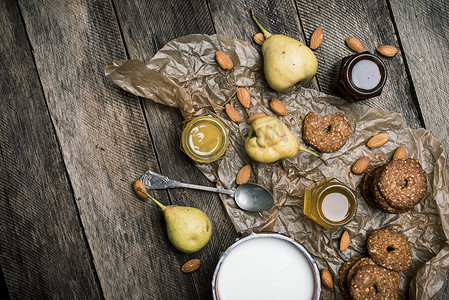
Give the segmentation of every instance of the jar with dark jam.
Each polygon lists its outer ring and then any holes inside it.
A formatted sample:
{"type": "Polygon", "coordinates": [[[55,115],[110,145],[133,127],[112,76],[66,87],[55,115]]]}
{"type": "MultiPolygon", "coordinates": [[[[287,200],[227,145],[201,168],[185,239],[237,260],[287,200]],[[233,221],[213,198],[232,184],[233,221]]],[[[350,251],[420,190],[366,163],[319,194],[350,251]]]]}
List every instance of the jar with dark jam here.
{"type": "Polygon", "coordinates": [[[343,58],[341,64],[336,87],[346,100],[350,102],[355,102],[380,95],[385,84],[387,76],[385,65],[378,57],[368,52],[364,52],[362,53],[343,58]]]}
{"type": "Polygon", "coordinates": [[[309,186],[305,189],[304,202],[304,214],[317,223],[328,229],[335,229],[340,227],[351,221],[355,215],[357,207],[356,193],[346,185],[337,179],[334,178],[330,179],[324,179],[309,186]]]}

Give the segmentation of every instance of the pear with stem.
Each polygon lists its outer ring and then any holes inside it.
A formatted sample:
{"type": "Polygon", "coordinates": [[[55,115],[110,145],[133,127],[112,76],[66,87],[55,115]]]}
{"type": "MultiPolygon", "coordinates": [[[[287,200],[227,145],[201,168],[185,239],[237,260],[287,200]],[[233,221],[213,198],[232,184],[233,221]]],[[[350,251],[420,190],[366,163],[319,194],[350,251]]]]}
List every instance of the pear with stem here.
{"type": "Polygon", "coordinates": [[[206,245],[210,239],[212,231],[212,225],[207,215],[202,211],[196,208],[184,206],[170,205],[165,206],[149,194],[143,184],[140,180],[136,180],[133,185],[134,190],[138,197],[145,200],[150,199],[152,200],[162,209],[166,223],[168,237],[173,246],[180,251],[187,253],[193,253],[198,251],[206,245]]]}
{"type": "Polygon", "coordinates": [[[290,37],[280,34],[272,34],[265,29],[258,21],[254,15],[254,9],[251,9],[251,16],[266,38],[262,45],[262,52],[264,59],[264,71],[265,77],[270,87],[279,92],[288,92],[293,90],[298,87],[308,84],[313,78],[317,71],[318,63],[314,53],[311,49],[302,43],[290,37]]]}

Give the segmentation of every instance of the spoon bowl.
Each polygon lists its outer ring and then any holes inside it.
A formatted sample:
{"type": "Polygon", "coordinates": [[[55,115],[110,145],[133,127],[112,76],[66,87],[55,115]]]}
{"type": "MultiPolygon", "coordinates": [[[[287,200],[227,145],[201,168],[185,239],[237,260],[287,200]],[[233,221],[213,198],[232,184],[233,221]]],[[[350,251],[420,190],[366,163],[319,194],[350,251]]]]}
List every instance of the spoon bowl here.
{"type": "Polygon", "coordinates": [[[239,186],[236,190],[234,196],[237,205],[242,209],[251,212],[258,212],[267,210],[271,208],[274,204],[274,198],[272,194],[266,189],[262,186],[254,183],[246,183],[239,186]]]}

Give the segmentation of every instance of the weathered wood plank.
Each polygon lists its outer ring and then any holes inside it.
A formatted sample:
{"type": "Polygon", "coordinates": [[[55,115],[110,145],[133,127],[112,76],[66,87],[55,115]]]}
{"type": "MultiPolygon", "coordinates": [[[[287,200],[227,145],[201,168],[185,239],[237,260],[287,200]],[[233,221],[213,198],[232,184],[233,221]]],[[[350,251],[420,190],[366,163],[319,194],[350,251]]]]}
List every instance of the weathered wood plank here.
{"type": "MultiPolygon", "coordinates": [[[[368,52],[375,53],[377,47],[387,44],[393,45],[399,48],[399,43],[386,1],[354,1],[350,2],[343,0],[321,1],[307,1],[297,0],[296,3],[303,28],[308,41],[313,32],[320,25],[324,31],[324,42],[316,52],[319,63],[318,79],[321,90],[327,93],[336,94],[332,86],[336,78],[340,62],[343,57],[354,54],[345,43],[346,38],[353,36],[361,40],[368,52]]],[[[397,112],[403,115],[408,125],[413,128],[422,127],[419,112],[410,93],[411,88],[401,51],[394,58],[380,57],[386,65],[388,75],[387,82],[380,96],[362,102],[363,104],[397,112]]]]}
{"type": "MultiPolygon", "coordinates": [[[[181,272],[168,273],[184,261],[171,245],[166,237],[162,214],[150,203],[143,203],[132,193],[131,184],[146,168],[158,169],[158,164],[140,103],[137,98],[114,88],[105,76],[103,69],[106,63],[112,60],[126,58],[125,50],[112,3],[103,1],[19,1],[34,53],[37,67],[50,114],[53,120],[84,228],[92,252],[93,260],[105,298],[110,299],[165,299],[168,291],[171,299],[194,298],[197,294],[181,272]]],[[[166,192],[160,192],[155,195],[165,202],[166,192]]]]}
{"type": "MultiPolygon", "coordinates": [[[[204,1],[167,1],[153,1],[149,3],[145,1],[137,1],[131,5],[128,1],[119,1],[114,2],[130,58],[141,60],[145,62],[151,59],[156,52],[166,43],[175,38],[185,35],[195,33],[213,34],[214,30],[212,22],[208,13],[208,7],[204,1]],[[168,5],[172,9],[167,9],[168,5]]],[[[169,190],[171,203],[196,207],[204,211],[212,221],[213,231],[211,240],[207,246],[196,254],[184,256],[179,253],[180,259],[200,258],[202,266],[199,270],[183,279],[191,278],[192,289],[196,287],[198,299],[209,299],[211,294],[211,281],[215,266],[219,258],[219,253],[225,249],[237,236],[217,195],[209,193],[190,190],[169,190]]],[[[178,110],[153,103],[148,100],[142,100],[153,140],[161,171],[165,175],[177,180],[204,185],[213,185],[195,168],[193,163],[180,149],[181,132],[178,125],[183,121],[178,110]]],[[[179,273],[179,265],[165,269],[170,272],[179,273]]],[[[182,299],[188,299],[186,294],[182,299]]]]}
{"type": "Polygon", "coordinates": [[[395,21],[406,63],[409,69],[410,75],[425,125],[437,138],[443,141],[445,152],[449,151],[449,76],[449,2],[444,0],[412,1],[402,1],[390,0],[391,11],[395,21]]]}
{"type": "MultiPolygon", "coordinates": [[[[2,271],[1,276],[5,275],[9,293],[12,299],[50,299],[73,298],[100,299],[102,295],[87,241],[84,234],[57,141],[34,64],[32,54],[17,3],[9,1],[0,1],[0,79],[0,89],[2,97],[0,104],[0,237],[0,262],[2,271]]],[[[2,298],[5,299],[6,289],[2,289],[2,298]]]]}

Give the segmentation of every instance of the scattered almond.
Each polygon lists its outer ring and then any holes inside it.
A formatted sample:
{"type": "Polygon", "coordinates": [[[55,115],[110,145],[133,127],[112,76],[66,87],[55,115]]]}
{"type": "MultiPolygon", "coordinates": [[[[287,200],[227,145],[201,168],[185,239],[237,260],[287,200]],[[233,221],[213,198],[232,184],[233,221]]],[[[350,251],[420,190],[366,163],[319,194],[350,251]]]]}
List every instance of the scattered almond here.
{"type": "Polygon", "coordinates": [[[142,182],[139,180],[135,180],[133,184],[133,188],[136,194],[139,198],[143,200],[147,200],[148,198],[148,196],[146,194],[146,189],[142,182]]]}
{"type": "Polygon", "coordinates": [[[244,87],[239,87],[237,90],[237,97],[239,101],[242,105],[243,106],[247,108],[250,106],[251,102],[251,96],[248,90],[244,87]]]}
{"type": "Polygon", "coordinates": [[[262,45],[265,39],[264,35],[263,34],[263,33],[258,32],[260,33],[256,33],[253,38],[256,43],[260,45],[262,45]]]}
{"type": "Polygon", "coordinates": [[[255,120],[260,117],[267,116],[265,113],[256,113],[252,115],[248,118],[247,123],[250,124],[255,120]]]}
{"type": "Polygon", "coordinates": [[[370,148],[376,148],[381,146],[385,144],[389,139],[388,135],[385,133],[380,133],[376,135],[370,138],[371,139],[367,142],[367,146],[370,148]]]}
{"type": "Polygon", "coordinates": [[[350,239],[348,231],[344,231],[340,240],[340,250],[343,251],[344,251],[349,247],[350,239]]]}
{"type": "Polygon", "coordinates": [[[362,42],[358,39],[354,37],[351,37],[346,39],[346,44],[347,44],[349,48],[358,53],[360,53],[364,52],[365,48],[362,42]]]}
{"type": "Polygon", "coordinates": [[[229,70],[233,68],[233,63],[231,59],[224,53],[221,51],[216,51],[216,60],[222,69],[227,70],[229,70]]]}
{"type": "Polygon", "coordinates": [[[332,276],[328,270],[327,269],[323,269],[321,272],[321,277],[323,282],[325,286],[331,290],[335,289],[334,288],[333,284],[333,280],[332,276]]]}
{"type": "Polygon", "coordinates": [[[229,104],[226,104],[225,107],[226,112],[229,118],[233,121],[237,123],[241,122],[241,117],[240,115],[234,107],[229,104]]]}
{"type": "Polygon", "coordinates": [[[318,27],[313,33],[310,39],[310,48],[314,50],[318,49],[318,48],[321,44],[323,40],[324,33],[322,27],[318,27]]]}
{"type": "Polygon", "coordinates": [[[251,166],[248,164],[247,164],[239,170],[239,171],[236,178],[236,183],[239,185],[243,184],[249,181],[251,174],[251,166]]]}
{"type": "Polygon", "coordinates": [[[183,264],[181,268],[182,272],[187,273],[191,273],[199,269],[201,263],[199,259],[192,259],[183,264]]]}
{"type": "Polygon", "coordinates": [[[281,116],[283,116],[287,115],[287,109],[283,103],[278,99],[274,98],[272,98],[269,104],[270,108],[277,114],[281,116]]]}
{"type": "Polygon", "coordinates": [[[377,48],[377,51],[384,56],[388,57],[392,57],[396,55],[398,51],[397,48],[391,45],[384,45],[377,48]]]}
{"type": "Polygon", "coordinates": [[[394,154],[392,159],[394,160],[398,159],[402,159],[406,157],[406,150],[405,146],[401,145],[401,146],[397,148],[394,154]]]}
{"type": "Polygon", "coordinates": [[[370,163],[370,158],[368,155],[357,160],[352,167],[352,172],[357,175],[362,174],[368,167],[370,163]]]}

